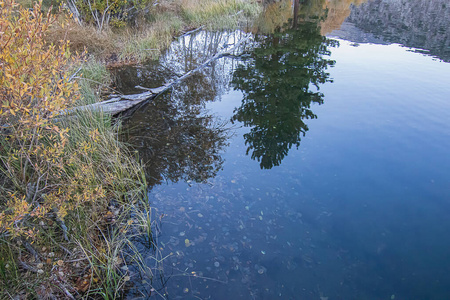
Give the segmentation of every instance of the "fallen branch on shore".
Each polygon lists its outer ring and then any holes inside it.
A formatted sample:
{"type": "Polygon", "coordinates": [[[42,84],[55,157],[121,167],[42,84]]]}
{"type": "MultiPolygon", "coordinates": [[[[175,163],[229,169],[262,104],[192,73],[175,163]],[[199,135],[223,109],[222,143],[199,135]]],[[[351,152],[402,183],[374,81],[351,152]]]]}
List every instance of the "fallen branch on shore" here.
{"type": "Polygon", "coordinates": [[[139,104],[149,100],[153,99],[197,72],[208,66],[212,62],[223,57],[231,55],[241,45],[250,39],[250,34],[248,36],[238,41],[232,48],[218,53],[213,56],[194,69],[186,73],[175,80],[168,82],[161,86],[154,88],[150,88],[138,86],[135,87],[146,91],[141,93],[128,95],[115,95],[107,100],[97,103],[73,108],[67,113],[70,113],[76,110],[102,110],[102,111],[112,115],[116,115],[122,113],[139,104]]]}

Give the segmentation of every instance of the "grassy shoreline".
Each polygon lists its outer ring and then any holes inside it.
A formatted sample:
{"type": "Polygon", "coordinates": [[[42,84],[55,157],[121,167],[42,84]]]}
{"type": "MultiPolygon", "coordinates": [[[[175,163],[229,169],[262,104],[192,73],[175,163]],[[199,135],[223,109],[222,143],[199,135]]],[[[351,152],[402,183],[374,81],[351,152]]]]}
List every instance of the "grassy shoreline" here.
{"type": "MultiPolygon", "coordinates": [[[[19,41],[24,47],[1,53],[0,62],[8,68],[0,72],[0,92],[3,97],[0,118],[5,129],[0,129],[0,272],[0,299],[119,299],[133,279],[126,266],[133,263],[151,278],[153,271],[142,263],[142,258],[129,240],[138,236],[145,238],[152,248],[151,211],[147,200],[145,174],[138,157],[118,141],[120,125],[101,112],[80,111],[72,118],[52,119],[52,113],[43,114],[41,109],[57,109],[97,102],[103,89],[110,84],[110,76],[106,66],[115,63],[141,63],[149,59],[155,59],[170,43],[174,37],[184,31],[201,26],[211,29],[232,28],[259,12],[259,5],[245,0],[176,0],[161,2],[153,6],[141,17],[139,26],[120,28],[106,28],[101,32],[91,25],[81,26],[72,20],[65,26],[56,24],[42,31],[47,43],[63,45],[58,57],[63,62],[68,53],[64,45],[68,39],[72,52],[87,49],[85,56],[89,59],[70,61],[71,67],[64,64],[47,67],[50,73],[39,80],[49,85],[49,91],[31,87],[40,78],[39,64],[34,71],[28,66],[36,62],[24,52],[23,68],[14,73],[6,74],[17,66],[8,61],[18,59],[14,51],[28,51],[27,38],[19,41]],[[61,104],[48,103],[46,94],[51,98],[57,94],[61,95],[61,104]],[[11,82],[19,86],[16,94],[11,82]],[[44,98],[44,105],[34,99],[44,98]],[[33,124],[34,131],[30,131],[27,124],[33,124]],[[30,75],[21,76],[25,69],[30,75]],[[25,86],[25,92],[19,92],[25,86]]],[[[18,13],[13,8],[12,15],[0,14],[2,30],[10,30],[10,25],[26,28],[28,21],[18,25],[11,16],[18,13]]],[[[21,10],[23,20],[33,20],[46,16],[36,12],[43,8],[35,5],[35,10],[21,10]]],[[[45,61],[43,56],[48,46],[41,44],[43,53],[36,53],[36,57],[45,61]]],[[[1,41],[2,50],[12,47],[4,37],[1,41]]],[[[28,36],[28,40],[40,42],[40,36],[28,36]]],[[[6,11],[2,3],[2,14],[6,11]]]]}
{"type": "Polygon", "coordinates": [[[150,59],[157,59],[162,51],[168,47],[175,36],[195,28],[202,27],[210,30],[214,30],[238,28],[250,19],[255,17],[259,14],[261,9],[258,3],[247,0],[172,0],[174,1],[165,0],[160,2],[155,2],[139,20],[134,26],[117,27],[111,26],[104,29],[100,32],[93,26],[81,26],[71,19],[69,27],[55,27],[51,30],[48,38],[50,42],[56,43],[62,39],[70,41],[71,50],[80,52],[86,49],[89,55],[108,65],[136,63],[141,63],[150,59]]]}

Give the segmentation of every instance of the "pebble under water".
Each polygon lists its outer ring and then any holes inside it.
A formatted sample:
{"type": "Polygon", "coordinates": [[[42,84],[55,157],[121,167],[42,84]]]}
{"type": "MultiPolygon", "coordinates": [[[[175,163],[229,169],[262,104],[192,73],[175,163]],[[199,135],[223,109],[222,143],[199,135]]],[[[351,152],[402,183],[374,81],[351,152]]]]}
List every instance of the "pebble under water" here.
{"type": "MultiPolygon", "coordinates": [[[[151,280],[136,273],[130,274],[134,287],[128,295],[130,299],[447,299],[450,294],[450,220],[447,213],[450,209],[450,84],[449,27],[434,28],[422,15],[413,13],[415,9],[448,13],[449,8],[415,0],[413,9],[403,8],[403,13],[397,18],[399,1],[371,1],[358,5],[339,5],[345,18],[331,18],[340,10],[328,10],[326,17],[302,19],[294,25],[291,18],[279,31],[262,26],[252,31],[199,32],[177,39],[158,62],[116,70],[117,85],[123,92],[135,92],[134,85],[155,87],[192,69],[216,53],[230,48],[238,39],[249,38],[233,55],[221,58],[137,111],[125,124],[126,139],[135,146],[146,163],[150,200],[156,225],[154,233],[159,264],[155,264],[155,250],[141,250],[149,266],[157,265],[158,275],[151,280]],[[404,31],[401,26],[378,28],[388,13],[394,21],[411,26],[420,22],[428,27],[427,40],[412,36],[412,29],[404,31]],[[433,39],[433,32],[438,32],[441,38],[433,39]],[[347,20],[335,25],[336,19],[347,20]]],[[[308,14],[321,15],[309,6],[308,14]]]]}

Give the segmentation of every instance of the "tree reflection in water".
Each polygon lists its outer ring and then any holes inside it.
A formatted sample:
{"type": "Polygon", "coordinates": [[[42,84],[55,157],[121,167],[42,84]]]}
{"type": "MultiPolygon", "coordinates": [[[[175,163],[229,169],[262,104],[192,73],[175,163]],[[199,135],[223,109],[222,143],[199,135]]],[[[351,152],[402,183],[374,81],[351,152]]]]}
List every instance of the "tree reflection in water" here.
{"type": "Polygon", "coordinates": [[[322,8],[321,1],[311,1],[294,5],[294,18],[269,34],[259,33],[255,35],[255,47],[248,58],[236,69],[231,83],[234,88],[243,92],[244,96],[241,106],[236,109],[232,121],[238,121],[251,128],[244,136],[247,147],[247,154],[251,153],[251,158],[259,161],[261,169],[269,169],[280,164],[293,145],[300,146],[301,137],[309,130],[304,119],[312,119],[317,117],[310,108],[312,103],[323,104],[323,95],[319,90],[320,85],[331,81],[326,70],[329,66],[333,66],[335,62],[323,57],[330,54],[328,48],[337,46],[338,42],[327,38],[321,35],[320,23],[326,13],[322,8]],[[318,8],[316,13],[311,18],[311,8],[318,8]],[[304,15],[303,10],[309,13],[304,15]]]}
{"type": "MultiPolygon", "coordinates": [[[[213,101],[228,91],[231,78],[231,66],[229,61],[218,60],[213,62],[209,68],[202,69],[175,87],[172,91],[161,96],[134,113],[132,118],[126,127],[127,139],[139,152],[139,156],[146,164],[147,181],[150,187],[166,181],[176,182],[180,180],[204,182],[215,176],[222,166],[223,160],[220,154],[226,145],[228,131],[225,126],[217,117],[207,114],[204,108],[207,101],[213,101]]],[[[178,41],[173,43],[170,48],[160,59],[158,63],[149,64],[139,68],[133,68],[129,71],[121,70],[119,74],[124,74],[129,78],[118,78],[123,82],[132,80],[137,84],[148,87],[155,87],[195,68],[234,41],[238,40],[244,32],[200,32],[191,36],[183,37],[178,41]]]]}
{"type": "MultiPolygon", "coordinates": [[[[139,157],[145,162],[147,179],[150,187],[165,181],[176,182],[180,180],[203,182],[215,176],[222,166],[223,160],[220,154],[222,150],[226,145],[227,133],[225,126],[212,116],[200,113],[195,105],[187,105],[181,101],[175,101],[179,97],[166,96],[150,103],[143,109],[133,116],[135,125],[138,118],[140,124],[145,125],[145,136],[142,136],[143,129],[141,126],[127,129],[129,140],[139,152],[139,157]]],[[[189,87],[185,86],[185,90],[189,91],[189,87]]]]}

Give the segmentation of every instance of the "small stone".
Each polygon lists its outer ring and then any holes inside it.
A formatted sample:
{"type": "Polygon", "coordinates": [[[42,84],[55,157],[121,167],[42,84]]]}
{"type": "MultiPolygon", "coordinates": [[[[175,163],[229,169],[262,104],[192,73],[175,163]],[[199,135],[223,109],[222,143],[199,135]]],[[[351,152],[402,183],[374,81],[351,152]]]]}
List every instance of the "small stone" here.
{"type": "Polygon", "coordinates": [[[200,213],[198,213],[198,217],[201,218],[204,216],[200,213]]]}
{"type": "Polygon", "coordinates": [[[43,274],[45,272],[41,269],[38,269],[37,273],[39,274],[43,274]]]}
{"type": "Polygon", "coordinates": [[[37,263],[37,268],[40,269],[44,268],[43,267],[43,263],[39,263],[38,265],[37,263]]]}

